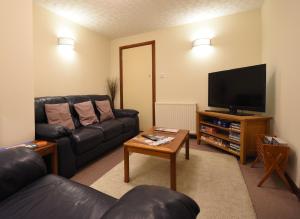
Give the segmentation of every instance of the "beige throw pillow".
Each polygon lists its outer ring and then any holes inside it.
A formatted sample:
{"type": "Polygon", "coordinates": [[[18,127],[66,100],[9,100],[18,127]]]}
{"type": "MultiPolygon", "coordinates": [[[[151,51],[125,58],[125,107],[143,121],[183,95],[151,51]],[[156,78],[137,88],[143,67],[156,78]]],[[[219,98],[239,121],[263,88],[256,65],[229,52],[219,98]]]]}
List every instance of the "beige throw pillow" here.
{"type": "Polygon", "coordinates": [[[94,109],[91,101],[85,101],[87,102],[83,102],[75,104],[74,105],[75,109],[79,116],[80,123],[84,126],[86,126],[95,123],[99,122],[94,111],[94,109]]]}
{"type": "Polygon", "coordinates": [[[68,103],[62,103],[60,104],[45,104],[45,110],[49,125],[50,124],[52,124],[61,125],[65,127],[70,129],[74,129],[75,128],[71,115],[68,103]]]}
{"type": "Polygon", "coordinates": [[[97,109],[100,113],[100,122],[102,122],[108,120],[113,119],[115,118],[111,108],[110,103],[108,100],[103,100],[105,101],[95,101],[97,109]]]}

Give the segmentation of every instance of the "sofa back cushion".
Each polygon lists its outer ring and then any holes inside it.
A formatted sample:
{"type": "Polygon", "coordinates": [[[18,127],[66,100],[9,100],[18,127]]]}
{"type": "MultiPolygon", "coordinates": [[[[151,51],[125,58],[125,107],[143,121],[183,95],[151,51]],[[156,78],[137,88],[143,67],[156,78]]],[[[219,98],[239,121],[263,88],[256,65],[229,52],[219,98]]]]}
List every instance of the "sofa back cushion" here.
{"type": "Polygon", "coordinates": [[[54,96],[51,96],[47,97],[39,97],[35,98],[35,123],[46,123],[48,122],[45,110],[45,104],[54,104],[65,103],[67,102],[65,98],[64,97],[54,96]]]}
{"type": "Polygon", "coordinates": [[[97,109],[100,113],[100,122],[102,122],[108,120],[113,119],[115,118],[111,108],[110,102],[108,100],[104,100],[102,101],[95,101],[95,102],[97,109]]]}
{"type": "Polygon", "coordinates": [[[106,100],[110,101],[110,99],[108,95],[74,95],[70,96],[59,96],[39,97],[35,98],[35,122],[38,123],[47,123],[47,117],[45,111],[45,104],[53,104],[64,103],[68,103],[70,108],[70,111],[75,128],[81,127],[79,116],[76,111],[74,107],[74,104],[87,101],[92,101],[93,106],[95,112],[98,119],[100,118],[100,114],[97,109],[95,103],[96,99],[98,101],[106,100]]]}
{"type": "Polygon", "coordinates": [[[47,117],[49,125],[50,124],[56,125],[60,125],[70,129],[74,129],[75,127],[71,116],[69,107],[68,103],[63,103],[59,104],[45,104],[45,110],[47,117]]]}
{"type": "Polygon", "coordinates": [[[0,202],[9,196],[46,174],[46,167],[41,157],[36,153],[29,149],[23,147],[21,148],[9,149],[5,149],[0,151],[0,202]]]}
{"type": "Polygon", "coordinates": [[[85,126],[92,124],[97,123],[99,122],[98,118],[97,118],[95,113],[94,108],[91,101],[85,101],[87,102],[83,102],[75,104],[74,103],[74,107],[79,116],[80,123],[84,126],[85,126]]]}
{"type": "Polygon", "coordinates": [[[93,104],[96,115],[100,122],[100,113],[97,109],[97,107],[95,103],[96,101],[100,101],[107,100],[110,102],[111,101],[109,96],[107,95],[88,95],[88,96],[91,100],[93,104]]]}
{"type": "Polygon", "coordinates": [[[78,128],[82,126],[80,122],[79,116],[75,109],[74,104],[75,104],[88,101],[92,100],[87,96],[81,95],[73,95],[71,96],[65,96],[65,98],[69,104],[71,115],[72,115],[75,127],[78,128]]]}

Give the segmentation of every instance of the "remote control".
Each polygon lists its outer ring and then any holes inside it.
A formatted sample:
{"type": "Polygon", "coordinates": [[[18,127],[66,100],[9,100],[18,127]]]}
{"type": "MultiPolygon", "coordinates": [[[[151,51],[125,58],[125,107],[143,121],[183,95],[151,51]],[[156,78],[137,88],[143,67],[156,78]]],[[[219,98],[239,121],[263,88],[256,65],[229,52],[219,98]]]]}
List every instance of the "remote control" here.
{"type": "Polygon", "coordinates": [[[141,136],[145,138],[149,139],[153,141],[157,141],[159,139],[155,137],[156,136],[143,134],[141,136]]]}

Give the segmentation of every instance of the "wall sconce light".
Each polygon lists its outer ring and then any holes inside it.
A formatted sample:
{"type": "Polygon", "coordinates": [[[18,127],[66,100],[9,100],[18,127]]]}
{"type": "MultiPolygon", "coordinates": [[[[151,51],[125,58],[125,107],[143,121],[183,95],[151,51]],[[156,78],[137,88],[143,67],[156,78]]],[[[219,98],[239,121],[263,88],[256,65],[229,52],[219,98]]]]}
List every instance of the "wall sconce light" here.
{"type": "Polygon", "coordinates": [[[66,46],[72,48],[74,48],[74,39],[65,37],[59,37],[58,40],[57,44],[60,46],[66,46]]]}
{"type": "Polygon", "coordinates": [[[209,38],[199,38],[195,40],[194,39],[192,46],[192,47],[205,46],[210,46],[211,44],[211,39],[209,38]]]}

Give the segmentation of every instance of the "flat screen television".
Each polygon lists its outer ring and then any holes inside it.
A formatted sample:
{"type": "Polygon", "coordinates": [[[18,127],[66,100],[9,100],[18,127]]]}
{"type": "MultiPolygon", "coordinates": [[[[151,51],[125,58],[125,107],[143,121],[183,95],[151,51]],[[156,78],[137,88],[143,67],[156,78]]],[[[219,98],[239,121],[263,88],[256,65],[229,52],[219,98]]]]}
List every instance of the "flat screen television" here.
{"type": "Polygon", "coordinates": [[[209,86],[208,95],[208,105],[211,107],[229,108],[229,113],[236,114],[238,109],[243,110],[255,111],[260,112],[265,112],[266,92],[266,64],[258,65],[234,69],[210,73],[208,79],[209,86]]]}

